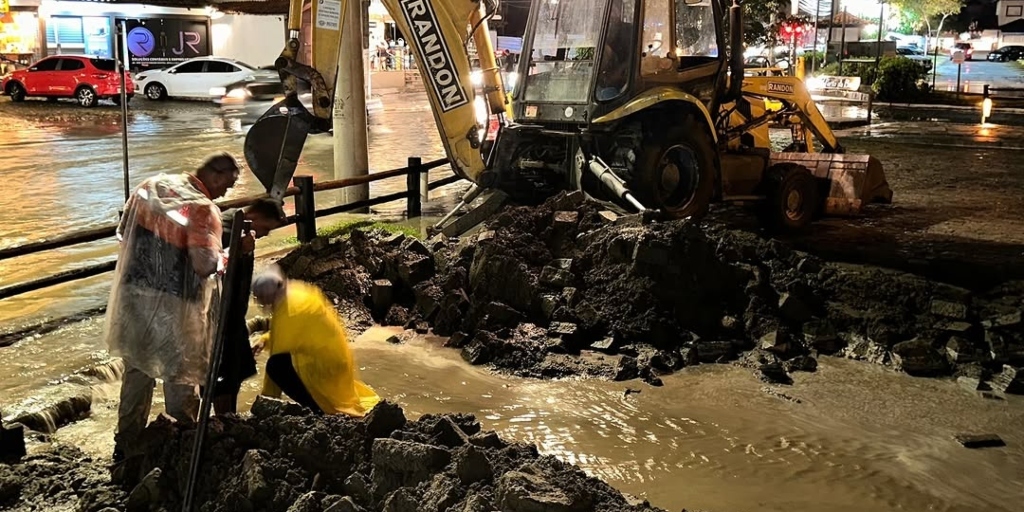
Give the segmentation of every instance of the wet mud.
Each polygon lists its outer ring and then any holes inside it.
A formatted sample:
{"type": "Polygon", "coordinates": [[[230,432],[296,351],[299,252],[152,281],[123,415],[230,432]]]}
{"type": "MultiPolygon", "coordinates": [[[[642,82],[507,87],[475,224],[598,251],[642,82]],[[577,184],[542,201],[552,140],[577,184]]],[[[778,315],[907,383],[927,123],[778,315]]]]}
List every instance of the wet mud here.
{"type": "Polygon", "coordinates": [[[659,377],[690,365],[735,361],[754,370],[764,381],[788,384],[794,371],[815,371],[817,354],[836,354],[886,365],[916,376],[956,376],[1000,392],[1019,392],[1018,366],[1024,363],[1024,282],[1013,281],[978,292],[894,270],[829,262],[752,231],[735,228],[713,216],[699,223],[688,220],[648,223],[638,216],[616,214],[578,194],[562,193],[538,207],[512,207],[493,217],[478,233],[458,239],[433,238],[428,241],[380,232],[360,233],[299,248],[279,262],[291,277],[317,283],[336,299],[343,312],[357,312],[356,318],[441,335],[472,364],[484,364],[521,376],[549,378],[583,375],[661,384],[659,377]]]}

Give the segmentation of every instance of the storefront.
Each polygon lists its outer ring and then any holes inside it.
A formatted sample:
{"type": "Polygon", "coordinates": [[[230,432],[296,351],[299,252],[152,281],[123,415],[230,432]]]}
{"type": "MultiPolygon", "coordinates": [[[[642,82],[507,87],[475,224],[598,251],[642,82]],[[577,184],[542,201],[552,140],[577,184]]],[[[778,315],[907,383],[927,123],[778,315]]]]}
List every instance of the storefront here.
{"type": "Polygon", "coordinates": [[[166,8],[139,4],[120,4],[93,2],[42,0],[39,10],[45,32],[45,55],[74,54],[111,58],[115,57],[116,28],[122,21],[126,23],[127,32],[128,64],[134,70],[156,67],[166,67],[188,59],[211,54],[209,9],[166,8]]]}
{"type": "Polygon", "coordinates": [[[0,75],[15,68],[28,66],[31,62],[41,57],[40,23],[38,13],[40,0],[0,0],[0,57],[0,75]]]}

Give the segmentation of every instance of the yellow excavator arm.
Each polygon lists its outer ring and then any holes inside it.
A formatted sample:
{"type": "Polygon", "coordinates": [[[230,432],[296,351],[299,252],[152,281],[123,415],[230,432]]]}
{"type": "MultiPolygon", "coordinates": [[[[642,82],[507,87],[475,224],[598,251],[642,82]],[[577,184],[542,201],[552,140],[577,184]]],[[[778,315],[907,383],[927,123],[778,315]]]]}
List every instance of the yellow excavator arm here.
{"type": "MultiPolygon", "coordinates": [[[[507,99],[487,26],[487,18],[497,10],[496,0],[381,0],[410,47],[430,101],[442,142],[456,174],[475,182],[479,181],[487,165],[480,150],[488,115],[505,113],[507,99]],[[471,65],[467,47],[471,37],[475,44],[482,74],[483,90],[479,100],[471,79],[471,65]]],[[[349,0],[291,0],[288,21],[288,42],[275,64],[281,76],[286,98],[272,107],[251,128],[245,140],[245,157],[250,168],[274,198],[281,198],[291,179],[307,134],[330,130],[342,37],[360,37],[360,34],[342,34],[349,0]],[[302,51],[300,37],[303,10],[306,1],[311,1],[310,14],[312,63],[306,64],[298,61],[302,51]],[[297,98],[300,80],[310,85],[312,97],[312,112],[308,111],[297,98]]]]}

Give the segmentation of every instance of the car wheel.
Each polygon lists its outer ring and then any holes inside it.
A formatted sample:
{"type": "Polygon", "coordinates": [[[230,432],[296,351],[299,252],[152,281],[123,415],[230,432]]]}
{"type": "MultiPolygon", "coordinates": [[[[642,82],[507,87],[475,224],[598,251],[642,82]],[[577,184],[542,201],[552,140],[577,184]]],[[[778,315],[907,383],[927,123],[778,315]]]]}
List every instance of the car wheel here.
{"type": "Polygon", "coordinates": [[[85,86],[78,89],[75,94],[75,98],[79,105],[86,108],[90,108],[96,105],[98,101],[95,91],[90,87],[85,86]]]}
{"type": "Polygon", "coordinates": [[[146,86],[144,92],[147,98],[151,100],[157,101],[166,99],[167,95],[167,91],[165,87],[161,84],[157,83],[153,83],[146,86]]]}
{"type": "Polygon", "coordinates": [[[20,102],[24,101],[26,96],[26,92],[23,86],[20,83],[14,82],[7,86],[7,93],[11,96],[12,101],[16,102],[20,102]]]}

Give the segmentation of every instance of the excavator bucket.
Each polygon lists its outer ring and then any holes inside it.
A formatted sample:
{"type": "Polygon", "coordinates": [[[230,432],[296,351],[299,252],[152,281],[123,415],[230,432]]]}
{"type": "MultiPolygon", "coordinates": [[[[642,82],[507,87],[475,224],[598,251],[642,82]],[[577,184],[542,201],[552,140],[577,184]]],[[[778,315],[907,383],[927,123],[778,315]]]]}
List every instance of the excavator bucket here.
{"type": "Polygon", "coordinates": [[[244,157],[252,172],[275,200],[282,200],[294,173],[307,136],[313,128],[315,119],[294,96],[289,96],[272,107],[257,120],[247,133],[244,143],[244,157]]]}
{"type": "Polygon", "coordinates": [[[824,211],[826,215],[840,216],[855,215],[862,212],[864,206],[873,203],[889,204],[892,200],[893,193],[885,177],[881,162],[876,158],[871,156],[839,153],[813,153],[781,152],[771,154],[771,165],[783,163],[794,163],[804,166],[816,177],[828,183],[828,193],[825,198],[824,211]]]}

